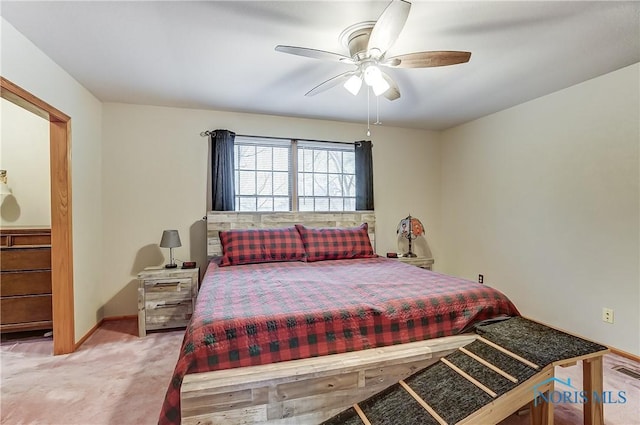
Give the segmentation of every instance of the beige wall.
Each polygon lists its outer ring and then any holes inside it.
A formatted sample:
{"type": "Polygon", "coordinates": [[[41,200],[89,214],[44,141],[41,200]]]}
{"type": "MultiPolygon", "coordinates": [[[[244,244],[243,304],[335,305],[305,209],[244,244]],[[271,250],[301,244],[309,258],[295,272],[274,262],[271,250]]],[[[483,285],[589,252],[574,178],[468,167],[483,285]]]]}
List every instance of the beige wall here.
{"type": "Polygon", "coordinates": [[[50,179],[49,148],[49,123],[44,119],[2,98],[0,102],[0,169],[7,170],[8,183],[13,195],[4,198],[0,207],[0,224],[3,228],[12,227],[30,227],[51,226],[50,179]]]}
{"type": "Polygon", "coordinates": [[[484,274],[485,282],[502,290],[510,296],[523,314],[636,354],[640,354],[639,197],[639,64],[623,69],[455,128],[442,133],[442,220],[439,262],[444,272],[476,280],[479,273],[484,274]],[[615,323],[611,325],[600,320],[602,307],[614,308],[615,323]]]}
{"type": "MultiPolygon", "coordinates": [[[[343,141],[361,140],[365,138],[365,125],[272,116],[106,103],[103,107],[103,157],[104,253],[103,260],[105,264],[103,293],[106,315],[133,314],[136,310],[136,274],[145,266],[163,264],[168,254],[167,249],[159,250],[158,245],[163,229],[176,228],[180,232],[182,247],[174,250],[175,257],[182,260],[193,259],[203,266],[205,259],[205,228],[201,218],[206,214],[206,191],[208,140],[198,135],[202,130],[224,128],[243,134],[343,141]]],[[[372,131],[377,227],[377,252],[396,251],[395,231],[398,221],[409,213],[421,218],[429,234],[429,243],[437,249],[438,239],[440,170],[438,134],[433,132],[393,128],[375,127],[372,131]]]]}
{"type": "MultiPolygon", "coordinates": [[[[442,133],[380,127],[373,128],[378,253],[396,250],[395,228],[399,219],[410,213],[423,221],[438,270],[473,279],[483,272],[487,283],[505,291],[525,314],[640,355],[640,316],[639,261],[638,64],[442,133]],[[608,325],[599,320],[602,306],[614,308],[616,324],[608,325]]],[[[147,265],[164,263],[167,252],[157,247],[163,228],[178,228],[184,246],[176,250],[176,258],[204,262],[204,224],[200,219],[206,211],[206,187],[207,141],[198,134],[204,129],[227,128],[239,133],[345,141],[364,139],[365,126],[357,124],[210,111],[101,103],[2,18],[2,75],[72,117],[72,170],[74,275],[76,339],[82,336],[102,317],[136,313],[135,275],[147,265]]]]}
{"type": "Polygon", "coordinates": [[[74,259],[75,335],[77,341],[101,318],[102,311],[98,293],[102,285],[102,270],[104,262],[102,258],[102,224],[101,167],[100,151],[102,134],[102,104],[82,86],[20,33],[10,24],[2,18],[0,22],[2,59],[0,73],[4,77],[70,116],[71,120],[71,150],[73,241],[74,259]]]}

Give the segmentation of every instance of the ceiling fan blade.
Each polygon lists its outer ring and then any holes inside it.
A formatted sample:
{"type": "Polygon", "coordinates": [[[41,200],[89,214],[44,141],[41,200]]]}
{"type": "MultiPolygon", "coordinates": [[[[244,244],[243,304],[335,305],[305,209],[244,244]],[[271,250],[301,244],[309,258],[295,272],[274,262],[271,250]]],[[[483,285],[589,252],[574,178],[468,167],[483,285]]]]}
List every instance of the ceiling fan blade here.
{"type": "Polygon", "coordinates": [[[356,71],[350,71],[343,73],[321,83],[315,87],[305,94],[305,96],[313,96],[319,93],[323,92],[340,84],[343,84],[347,79],[356,74],[356,71]]]}
{"type": "Polygon", "coordinates": [[[385,60],[385,61],[380,64],[383,65],[395,68],[421,68],[445,66],[469,62],[471,54],[470,52],[457,51],[429,51],[427,52],[419,52],[396,56],[385,60]]]}
{"type": "Polygon", "coordinates": [[[373,27],[368,43],[367,50],[375,57],[381,57],[395,42],[403,28],[408,17],[411,6],[411,3],[403,0],[393,0],[383,12],[373,27]]]}
{"type": "Polygon", "coordinates": [[[383,72],[382,71],[382,75],[385,80],[389,84],[390,88],[382,94],[389,100],[392,101],[397,99],[400,98],[400,92],[397,83],[387,74],[383,72]]]}
{"type": "Polygon", "coordinates": [[[291,46],[277,45],[274,49],[279,52],[323,60],[327,60],[336,61],[348,64],[353,64],[355,63],[352,58],[339,54],[326,51],[308,48],[291,46]]]}

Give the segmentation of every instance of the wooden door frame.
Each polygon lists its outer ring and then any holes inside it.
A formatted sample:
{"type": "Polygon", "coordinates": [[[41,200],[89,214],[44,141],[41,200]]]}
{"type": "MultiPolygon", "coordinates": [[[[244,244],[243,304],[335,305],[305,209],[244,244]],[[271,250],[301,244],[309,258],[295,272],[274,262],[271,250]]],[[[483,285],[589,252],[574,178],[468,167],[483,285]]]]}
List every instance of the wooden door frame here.
{"type": "Polygon", "coordinates": [[[53,355],[72,353],[75,349],[74,302],[73,281],[72,218],[71,185],[71,118],[67,115],[3,77],[0,77],[0,96],[45,119],[50,122],[50,163],[51,217],[52,302],[53,324],[53,355]]]}

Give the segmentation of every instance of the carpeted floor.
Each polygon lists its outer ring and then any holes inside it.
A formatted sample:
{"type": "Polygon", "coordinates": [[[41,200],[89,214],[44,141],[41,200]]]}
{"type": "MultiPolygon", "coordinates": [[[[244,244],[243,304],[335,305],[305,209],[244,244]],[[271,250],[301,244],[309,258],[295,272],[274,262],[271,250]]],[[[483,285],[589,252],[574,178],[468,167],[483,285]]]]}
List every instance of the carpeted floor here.
{"type": "MultiPolygon", "coordinates": [[[[138,338],[136,323],[133,319],[106,323],[74,354],[52,357],[52,341],[41,338],[3,341],[0,345],[1,374],[0,423],[9,425],[18,424],[94,425],[103,424],[156,424],[164,395],[176,361],[183,331],[152,333],[145,338],[138,338]]],[[[640,365],[619,356],[607,355],[604,362],[605,390],[626,391],[626,404],[609,404],[605,406],[605,424],[610,425],[640,425],[640,381],[614,370],[614,366],[624,366],[640,372],[640,365]]],[[[555,407],[555,425],[582,424],[581,409],[579,405],[562,404],[555,407]]],[[[576,387],[581,388],[581,369],[579,365],[558,370],[557,375],[562,380],[570,377],[576,387]]],[[[499,425],[529,425],[528,414],[510,416],[499,425]]]]}
{"type": "Polygon", "coordinates": [[[81,424],[156,424],[162,401],[175,364],[184,331],[176,331],[150,334],[147,338],[137,338],[137,322],[129,320],[121,322],[106,322],[76,353],[52,357],[52,343],[36,339],[23,342],[2,342],[1,349],[2,381],[0,407],[0,423],[5,424],[58,424],[62,425],[81,424]]]}

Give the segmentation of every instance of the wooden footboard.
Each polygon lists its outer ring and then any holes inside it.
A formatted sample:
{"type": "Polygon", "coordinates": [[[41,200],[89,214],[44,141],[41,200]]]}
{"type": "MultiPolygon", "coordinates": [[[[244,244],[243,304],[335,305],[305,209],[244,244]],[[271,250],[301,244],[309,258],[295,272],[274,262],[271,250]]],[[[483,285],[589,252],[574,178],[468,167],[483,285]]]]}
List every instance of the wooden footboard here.
{"type": "Polygon", "coordinates": [[[360,351],[271,364],[185,375],[181,391],[181,404],[182,424],[223,424],[227,425],[261,423],[285,425],[300,424],[317,424],[424,368],[460,347],[472,342],[476,337],[475,333],[454,336],[360,351]]]}

